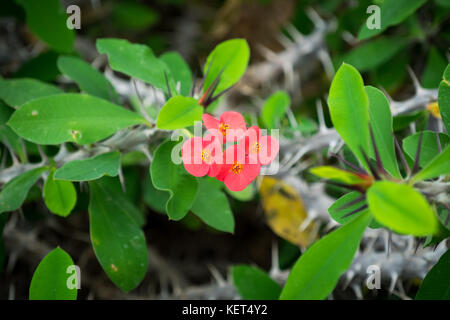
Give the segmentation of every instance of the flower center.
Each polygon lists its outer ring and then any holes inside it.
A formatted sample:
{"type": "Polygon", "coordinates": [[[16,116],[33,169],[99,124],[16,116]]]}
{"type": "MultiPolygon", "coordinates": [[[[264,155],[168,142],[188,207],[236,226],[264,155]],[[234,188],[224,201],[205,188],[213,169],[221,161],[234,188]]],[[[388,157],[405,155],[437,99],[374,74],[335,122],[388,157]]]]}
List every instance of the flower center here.
{"type": "Polygon", "coordinates": [[[209,163],[211,160],[211,155],[210,151],[206,150],[202,150],[201,155],[202,160],[205,162],[209,163]]]}
{"type": "Polygon", "coordinates": [[[258,153],[261,147],[261,145],[257,142],[255,142],[250,148],[250,152],[253,153],[258,153]]]}
{"type": "Polygon", "coordinates": [[[223,136],[226,136],[227,130],[229,129],[229,125],[228,124],[220,123],[219,127],[219,131],[221,132],[223,136]]]}
{"type": "Polygon", "coordinates": [[[243,165],[239,164],[240,163],[236,163],[231,167],[231,171],[235,174],[240,174],[243,169],[243,165]]]}

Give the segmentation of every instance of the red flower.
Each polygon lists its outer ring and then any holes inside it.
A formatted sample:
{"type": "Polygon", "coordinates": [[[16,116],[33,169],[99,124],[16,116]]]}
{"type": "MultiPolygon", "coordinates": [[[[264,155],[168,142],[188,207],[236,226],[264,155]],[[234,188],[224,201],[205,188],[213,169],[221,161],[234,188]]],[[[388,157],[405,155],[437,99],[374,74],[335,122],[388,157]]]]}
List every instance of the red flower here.
{"type": "Polygon", "coordinates": [[[221,115],[219,120],[207,114],[202,114],[202,119],[206,128],[212,132],[218,132],[221,137],[221,142],[224,143],[227,141],[236,141],[245,133],[246,129],[246,125],[245,121],[243,117],[240,113],[232,111],[228,111],[230,112],[225,112],[221,115]]]}
{"type": "Polygon", "coordinates": [[[269,135],[263,136],[262,135],[260,128],[256,126],[252,126],[246,132],[242,142],[245,146],[246,154],[251,158],[255,157],[257,162],[262,165],[266,165],[270,163],[274,160],[277,155],[279,151],[279,144],[277,140],[269,135]]]}
{"type": "Polygon", "coordinates": [[[240,191],[244,189],[259,175],[261,165],[253,161],[246,154],[244,145],[233,145],[226,149],[223,155],[223,162],[221,170],[216,177],[218,180],[223,181],[230,191],[240,191]]]}
{"type": "Polygon", "coordinates": [[[200,137],[193,137],[184,143],[182,147],[182,158],[184,166],[187,172],[194,176],[199,177],[205,176],[207,174],[211,177],[215,177],[220,172],[223,155],[222,154],[222,146],[213,135],[208,135],[203,139],[200,137]]]}

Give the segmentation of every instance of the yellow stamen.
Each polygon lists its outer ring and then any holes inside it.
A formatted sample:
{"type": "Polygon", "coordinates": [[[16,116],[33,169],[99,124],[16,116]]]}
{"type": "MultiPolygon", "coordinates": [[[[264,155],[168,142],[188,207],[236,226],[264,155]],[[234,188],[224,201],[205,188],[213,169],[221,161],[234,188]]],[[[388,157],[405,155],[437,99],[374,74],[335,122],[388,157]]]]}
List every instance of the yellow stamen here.
{"type": "Polygon", "coordinates": [[[228,124],[220,123],[219,127],[219,131],[221,132],[223,136],[226,136],[227,132],[228,128],[229,130],[229,126],[228,124]]]}
{"type": "Polygon", "coordinates": [[[231,167],[231,171],[235,174],[240,174],[243,169],[243,165],[239,164],[240,163],[236,163],[231,167]]]}
{"type": "Polygon", "coordinates": [[[255,143],[251,145],[250,150],[251,153],[258,153],[261,147],[261,145],[259,143],[255,142],[255,143]]]}
{"type": "Polygon", "coordinates": [[[211,155],[209,151],[207,150],[203,150],[201,153],[201,157],[203,161],[209,163],[211,160],[211,155]]]}

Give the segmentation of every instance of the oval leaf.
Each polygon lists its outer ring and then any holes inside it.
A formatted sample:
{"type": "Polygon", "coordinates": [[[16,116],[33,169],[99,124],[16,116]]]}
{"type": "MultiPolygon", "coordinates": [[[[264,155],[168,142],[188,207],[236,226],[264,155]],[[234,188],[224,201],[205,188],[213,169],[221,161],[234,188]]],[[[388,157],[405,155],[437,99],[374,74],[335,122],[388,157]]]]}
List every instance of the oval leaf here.
{"type": "Polygon", "coordinates": [[[56,170],[54,177],[59,180],[78,181],[88,181],[98,179],[106,175],[111,177],[119,175],[118,174],[120,163],[120,151],[113,151],[115,152],[104,153],[88,159],[78,160],[74,160],[67,163],[60,168],[56,170]]]}
{"type": "Polygon", "coordinates": [[[46,255],[35,271],[29,289],[29,300],[76,300],[77,296],[77,287],[72,288],[70,278],[72,275],[69,267],[74,265],[72,258],[63,250],[58,247],[46,255]]]}
{"type": "Polygon", "coordinates": [[[266,272],[258,268],[245,265],[236,265],[232,269],[233,282],[243,300],[277,300],[281,291],[280,285],[273,280],[266,272]]]}
{"type": "MultiPolygon", "coordinates": [[[[409,136],[402,141],[403,150],[407,153],[410,158],[414,160],[416,157],[420,135],[422,134],[422,142],[420,151],[419,164],[421,168],[425,167],[428,163],[440,153],[437,138],[436,132],[425,130],[425,131],[416,133],[409,136]]],[[[441,148],[444,149],[450,142],[449,136],[444,133],[438,133],[441,148]]]]}
{"type": "Polygon", "coordinates": [[[219,93],[235,84],[243,75],[248,65],[250,54],[250,50],[246,40],[244,39],[231,39],[218,44],[209,55],[204,67],[205,81],[203,87],[205,91],[209,88],[216,78],[220,77],[220,80],[214,93],[219,93]]]}
{"type": "Polygon", "coordinates": [[[194,125],[195,121],[201,121],[201,117],[203,112],[203,107],[198,104],[196,99],[189,97],[177,96],[173,97],[163,106],[158,115],[157,122],[157,127],[161,129],[168,130],[173,130],[182,128],[194,125]]]}
{"type": "Polygon", "coordinates": [[[422,283],[416,295],[415,300],[450,300],[450,278],[448,275],[450,268],[450,250],[447,250],[441,257],[439,260],[427,274],[422,283]]]}
{"type": "Polygon", "coordinates": [[[108,276],[118,287],[127,292],[137,287],[145,276],[148,264],[148,255],[145,237],[143,232],[132,217],[120,207],[118,207],[112,195],[99,183],[95,181],[89,182],[90,192],[89,214],[90,220],[90,231],[91,241],[93,248],[98,260],[108,276]]]}
{"type": "Polygon", "coordinates": [[[375,217],[377,221],[396,232],[418,236],[423,236],[433,234],[437,231],[438,223],[437,218],[433,211],[424,197],[409,185],[396,183],[388,181],[376,181],[369,189],[367,193],[367,199],[370,210],[375,217]]]}
{"type": "Polygon", "coordinates": [[[438,104],[441,116],[445,127],[450,134],[450,64],[448,64],[444,72],[443,79],[439,85],[438,96],[438,104]]]}
{"type": "Polygon", "coordinates": [[[371,213],[367,212],[349,223],[332,232],[315,243],[302,255],[296,263],[291,271],[281,294],[280,299],[311,300],[317,300],[326,298],[332,291],[336,285],[340,277],[350,266],[354,256],[358,248],[365,229],[372,218],[371,213]]]}
{"type": "Polygon", "coordinates": [[[282,91],[278,91],[270,96],[266,101],[263,106],[261,116],[262,121],[267,129],[271,129],[275,127],[279,122],[285,114],[289,107],[291,102],[291,100],[289,96],[286,92],[282,91]]]}
{"type": "Polygon", "coordinates": [[[417,182],[423,180],[434,178],[446,174],[450,174],[450,145],[448,145],[442,152],[435,157],[419,172],[412,178],[412,182],[417,182]]]}
{"type": "Polygon", "coordinates": [[[53,213],[64,217],[68,216],[74,207],[76,203],[77,196],[75,188],[71,182],[67,181],[55,180],[54,177],[54,169],[50,171],[50,172],[45,183],[44,188],[43,194],[45,203],[48,209],[53,213]]]}
{"type": "Polygon", "coordinates": [[[64,93],[59,88],[49,84],[33,79],[21,78],[23,79],[10,79],[6,80],[0,79],[0,98],[5,101],[5,103],[12,107],[17,109],[17,108],[25,103],[37,98],[64,93]]]}
{"type": "Polygon", "coordinates": [[[350,65],[343,63],[337,72],[331,84],[328,100],[331,118],[335,128],[342,138],[362,164],[368,169],[361,152],[361,147],[368,155],[369,145],[369,101],[364,86],[363,79],[357,70],[350,65]]]}
{"type": "Polygon", "coordinates": [[[104,75],[80,58],[72,56],[59,56],[57,63],[58,67],[61,72],[77,83],[81,90],[86,93],[109,101],[116,102],[118,101],[117,93],[114,88],[104,75]]]}
{"type": "Polygon", "coordinates": [[[171,157],[172,149],[179,143],[175,141],[167,141],[159,146],[154,155],[150,168],[152,182],[156,189],[170,192],[170,197],[166,204],[166,211],[170,219],[177,220],[182,219],[188,212],[191,208],[194,202],[197,193],[198,185],[196,178],[188,174],[182,164],[178,165],[174,164],[171,157]]]}
{"type": "Polygon", "coordinates": [[[345,183],[350,185],[354,184],[363,183],[366,181],[356,174],[352,172],[334,167],[330,166],[321,166],[319,167],[311,168],[309,171],[313,174],[321,178],[333,180],[345,183]]]}
{"type": "Polygon", "coordinates": [[[145,119],[137,114],[99,98],[83,94],[61,94],[33,100],[25,104],[11,116],[8,124],[17,134],[25,139],[38,144],[59,144],[65,142],[75,142],[82,145],[96,142],[109,136],[121,129],[137,124],[145,123],[145,119]]]}
{"type": "Polygon", "coordinates": [[[12,211],[16,210],[21,207],[26,198],[27,194],[30,189],[47,169],[49,168],[45,167],[41,167],[25,172],[11,180],[4,186],[0,193],[0,213],[12,211]]]}
{"type": "Polygon", "coordinates": [[[216,186],[215,181],[211,181],[205,178],[197,179],[198,183],[198,189],[196,197],[191,209],[192,212],[208,225],[218,230],[226,232],[234,232],[234,218],[226,196],[220,188],[216,186]]]}

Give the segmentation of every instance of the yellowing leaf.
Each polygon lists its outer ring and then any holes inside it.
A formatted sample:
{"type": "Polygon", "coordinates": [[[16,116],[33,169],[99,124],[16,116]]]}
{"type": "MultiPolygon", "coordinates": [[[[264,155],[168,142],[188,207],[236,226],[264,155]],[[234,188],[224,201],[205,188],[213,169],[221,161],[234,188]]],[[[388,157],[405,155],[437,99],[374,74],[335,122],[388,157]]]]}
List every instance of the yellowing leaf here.
{"type": "Polygon", "coordinates": [[[318,166],[320,167],[315,167],[309,170],[311,173],[319,177],[327,179],[339,181],[348,184],[356,184],[363,183],[366,181],[356,174],[348,171],[330,166],[318,166]]]}
{"type": "Polygon", "coordinates": [[[313,222],[303,231],[300,227],[307,217],[307,213],[302,200],[300,196],[295,189],[280,180],[269,177],[264,177],[259,190],[263,207],[265,214],[267,223],[274,233],[287,240],[304,248],[309,246],[316,237],[317,231],[317,227],[313,222]]]}

